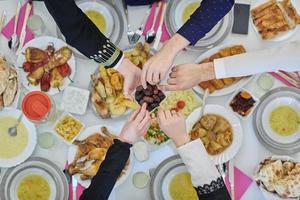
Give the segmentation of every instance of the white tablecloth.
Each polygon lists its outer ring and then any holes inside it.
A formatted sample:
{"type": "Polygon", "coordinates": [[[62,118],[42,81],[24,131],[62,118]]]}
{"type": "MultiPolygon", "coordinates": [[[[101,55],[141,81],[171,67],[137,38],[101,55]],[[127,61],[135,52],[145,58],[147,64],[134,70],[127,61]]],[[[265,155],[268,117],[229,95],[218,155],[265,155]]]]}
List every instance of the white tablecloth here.
{"type": "MultiPolygon", "coordinates": [[[[242,146],[235,158],[235,165],[251,178],[254,170],[260,161],[269,156],[274,155],[261,144],[260,144],[255,135],[252,124],[252,116],[246,121],[241,121],[244,132],[244,138],[242,146]]],[[[123,200],[127,199],[134,200],[146,200],[150,199],[149,192],[149,187],[142,189],[135,188],[132,183],[132,176],[135,172],[140,171],[148,172],[150,168],[154,168],[163,160],[177,152],[169,146],[165,146],[157,151],[151,153],[150,159],[143,163],[135,161],[131,175],[124,184],[112,192],[111,199],[123,200]]],[[[275,43],[263,41],[258,37],[250,23],[249,34],[245,35],[230,34],[223,43],[232,44],[236,44],[241,43],[245,45],[249,51],[265,48],[274,45],[280,45],[280,43],[275,43]]],[[[48,150],[43,149],[37,146],[33,155],[44,157],[54,162],[63,169],[66,161],[68,146],[57,140],[55,146],[48,150]]],[[[90,78],[90,74],[94,72],[98,64],[92,61],[76,59],[77,69],[75,77],[75,82],[70,85],[85,89],[88,89],[90,78]]],[[[127,118],[101,120],[95,117],[90,108],[88,108],[87,113],[83,116],[76,116],[87,126],[99,125],[104,122],[121,128],[127,118]]],[[[43,2],[34,2],[34,12],[42,17],[47,27],[47,34],[56,37],[56,26],[54,21],[45,7],[43,2]]],[[[143,17],[148,6],[130,8],[129,12],[131,24],[135,29],[140,24],[143,17]]],[[[0,15],[5,9],[9,19],[14,15],[16,7],[16,0],[0,0],[0,15]]],[[[193,62],[200,54],[196,52],[182,52],[176,57],[175,64],[193,62]]],[[[255,183],[252,184],[242,198],[243,200],[264,199],[255,183]]],[[[7,39],[0,35],[0,53],[8,56],[14,59],[14,55],[9,50],[7,46],[7,39]]],[[[219,97],[209,98],[208,103],[224,105],[229,99],[230,95],[219,97]]],[[[263,95],[254,88],[257,88],[255,79],[245,87],[254,92],[258,96],[263,95]]],[[[128,44],[125,33],[119,45],[120,48],[125,48],[128,44]]],[[[300,40],[300,32],[299,27],[297,31],[290,40],[300,40]]],[[[58,106],[63,94],[59,94],[53,97],[58,106]]],[[[292,157],[300,161],[300,152],[292,157]]],[[[38,131],[41,132],[48,128],[44,127],[38,127],[38,131]]],[[[283,85],[276,81],[274,87],[283,85]]],[[[0,176],[3,175],[3,171],[0,176]]]]}

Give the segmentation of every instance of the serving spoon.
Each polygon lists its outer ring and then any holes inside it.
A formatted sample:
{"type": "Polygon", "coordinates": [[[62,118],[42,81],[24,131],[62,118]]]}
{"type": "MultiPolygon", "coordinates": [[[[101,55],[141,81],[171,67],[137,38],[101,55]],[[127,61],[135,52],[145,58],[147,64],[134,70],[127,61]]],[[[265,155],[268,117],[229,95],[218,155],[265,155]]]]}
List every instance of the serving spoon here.
{"type": "Polygon", "coordinates": [[[8,47],[14,51],[16,51],[19,45],[19,38],[17,34],[17,30],[19,18],[19,14],[21,6],[21,2],[19,0],[17,7],[17,9],[14,22],[14,28],[13,32],[14,31],[9,41],[8,42],[8,47]]]}
{"type": "Polygon", "coordinates": [[[17,120],[16,124],[8,129],[8,134],[13,137],[17,135],[17,128],[19,125],[22,119],[23,115],[23,113],[21,113],[17,120]]]}
{"type": "Polygon", "coordinates": [[[160,8],[162,4],[163,3],[159,2],[158,11],[156,14],[157,7],[154,12],[154,18],[153,23],[151,29],[147,31],[145,39],[147,43],[151,44],[154,40],[156,36],[156,32],[154,30],[155,25],[157,20],[160,8]]]}

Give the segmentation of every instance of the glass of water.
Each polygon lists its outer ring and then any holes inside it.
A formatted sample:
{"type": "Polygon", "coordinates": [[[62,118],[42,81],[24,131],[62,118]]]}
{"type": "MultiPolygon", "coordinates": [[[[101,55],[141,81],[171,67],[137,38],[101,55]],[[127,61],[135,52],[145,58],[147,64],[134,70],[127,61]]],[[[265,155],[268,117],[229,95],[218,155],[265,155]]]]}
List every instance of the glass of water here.
{"type": "Polygon", "coordinates": [[[45,25],[42,19],[39,15],[33,15],[29,17],[28,22],[28,26],[34,34],[36,38],[37,37],[38,37],[43,35],[45,31],[45,25]]]}

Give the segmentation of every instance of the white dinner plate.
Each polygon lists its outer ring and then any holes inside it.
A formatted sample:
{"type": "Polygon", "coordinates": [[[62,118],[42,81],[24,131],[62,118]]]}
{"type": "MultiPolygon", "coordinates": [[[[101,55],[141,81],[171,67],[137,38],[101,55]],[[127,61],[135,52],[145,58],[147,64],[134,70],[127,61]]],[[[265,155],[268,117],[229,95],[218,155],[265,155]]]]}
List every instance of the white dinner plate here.
{"type": "MultiPolygon", "coordinates": [[[[277,42],[281,42],[286,40],[293,36],[299,29],[299,25],[296,25],[296,27],[294,29],[283,32],[278,35],[274,38],[265,40],[263,40],[257,28],[253,22],[253,20],[251,16],[251,18],[252,20],[250,20],[253,28],[256,33],[261,40],[266,41],[277,42]]],[[[262,4],[267,2],[269,0],[256,0],[251,2],[251,10],[262,4]]],[[[294,7],[297,11],[299,14],[300,12],[300,1],[298,0],[291,0],[292,3],[294,7]]],[[[276,0],[279,1],[281,0],[276,0]]]]}
{"type": "MultiPolygon", "coordinates": [[[[12,167],[18,165],[23,162],[32,155],[33,152],[36,146],[37,140],[36,129],[33,123],[31,122],[23,115],[22,119],[22,123],[24,123],[28,133],[28,142],[25,148],[22,153],[17,156],[13,158],[7,159],[0,158],[0,167],[6,167],[4,168],[12,167]]],[[[17,119],[20,116],[21,112],[20,110],[9,108],[4,108],[0,113],[0,119],[3,117],[12,117],[17,119]]]]}
{"type": "MultiPolygon", "coordinates": [[[[18,67],[22,67],[24,62],[26,61],[24,53],[26,48],[29,47],[34,47],[42,49],[46,49],[49,44],[53,42],[56,51],[65,46],[68,46],[65,42],[59,39],[52,37],[47,36],[43,36],[34,39],[30,41],[23,47],[21,52],[18,57],[17,61],[17,65],[18,67]]],[[[32,91],[41,91],[40,87],[40,83],[36,86],[29,84],[27,77],[28,73],[21,69],[20,72],[21,81],[23,85],[27,90],[32,91]]],[[[50,89],[47,93],[47,94],[52,95],[54,95],[65,89],[71,82],[68,77],[66,77],[62,86],[60,87],[60,91],[56,88],[54,88],[50,87],[50,89]]],[[[74,55],[73,54],[68,62],[68,63],[72,71],[71,75],[69,76],[71,80],[73,80],[75,75],[76,69],[76,67],[74,55]]]]}
{"type": "MultiPolygon", "coordinates": [[[[102,124],[103,125],[99,125],[86,128],[78,137],[77,140],[83,140],[89,136],[95,133],[101,133],[101,127],[107,127],[107,128],[110,132],[111,133],[118,136],[121,130],[114,126],[113,126],[102,124]]],[[[117,187],[123,183],[128,178],[131,173],[131,172],[133,165],[134,160],[132,150],[131,150],[129,159],[130,161],[129,165],[124,175],[121,176],[117,181],[115,185],[115,187],[117,187]]],[[[73,162],[76,154],[77,148],[77,146],[73,144],[73,145],[70,146],[68,152],[68,162],[69,164],[73,162]]],[[[74,174],[76,175],[73,175],[81,185],[85,188],[89,187],[90,183],[91,185],[91,180],[81,180],[79,174],[74,174]]]]}
{"type": "MultiPolygon", "coordinates": [[[[212,105],[206,105],[205,108],[204,114],[208,114],[209,113],[219,115],[225,118],[231,124],[233,131],[233,140],[231,145],[225,149],[222,153],[215,155],[209,155],[209,156],[214,163],[216,165],[224,163],[228,161],[234,157],[238,152],[241,146],[243,138],[243,131],[239,118],[234,115],[231,111],[222,106],[218,105],[214,105],[210,104],[212,105]]],[[[187,118],[186,122],[186,126],[189,133],[190,132],[195,124],[197,122],[198,122],[202,107],[201,107],[197,109],[187,118]]],[[[196,151],[195,154],[196,156],[196,151]]]]}
{"type": "Polygon", "coordinates": [[[88,10],[92,10],[97,12],[103,15],[104,19],[105,19],[106,27],[106,31],[102,33],[105,35],[109,38],[111,36],[113,29],[114,24],[113,17],[111,13],[108,9],[107,7],[102,4],[101,4],[96,1],[86,1],[78,3],[78,7],[84,12],[88,10]]]}
{"type": "Polygon", "coordinates": [[[297,132],[289,136],[282,136],[274,132],[270,126],[269,120],[270,118],[271,112],[276,108],[280,106],[288,106],[292,108],[299,114],[300,112],[300,102],[295,99],[296,98],[286,97],[282,97],[271,100],[265,107],[262,116],[262,124],[265,131],[270,138],[279,143],[286,144],[295,142],[300,139],[300,130],[299,126],[297,132]]]}
{"type": "MultiPolygon", "coordinates": [[[[232,93],[248,84],[251,80],[252,80],[253,76],[248,76],[250,77],[246,77],[228,86],[225,86],[224,88],[217,90],[210,94],[208,95],[214,97],[227,95],[232,93]]],[[[233,46],[239,44],[224,44],[213,48],[200,55],[195,61],[195,63],[199,63],[205,59],[220,51],[221,49],[233,46]]],[[[203,95],[205,90],[204,90],[199,86],[198,85],[194,87],[193,86],[193,90],[199,94],[203,95]]],[[[241,46],[242,44],[248,53],[247,47],[245,45],[241,43],[241,46]]]]}

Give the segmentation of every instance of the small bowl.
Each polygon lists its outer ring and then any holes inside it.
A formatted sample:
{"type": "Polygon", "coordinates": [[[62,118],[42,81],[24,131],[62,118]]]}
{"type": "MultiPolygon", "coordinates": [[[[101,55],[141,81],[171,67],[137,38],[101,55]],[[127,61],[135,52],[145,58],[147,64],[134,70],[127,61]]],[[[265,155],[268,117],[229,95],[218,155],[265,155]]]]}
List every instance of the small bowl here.
{"type": "Polygon", "coordinates": [[[138,172],[136,172],[132,177],[132,182],[135,187],[141,189],[145,188],[148,184],[150,179],[150,176],[144,172],[140,171],[138,172]],[[137,183],[138,180],[136,179],[141,179],[139,180],[143,182],[140,183],[137,183]]]}
{"type": "Polygon", "coordinates": [[[69,113],[67,112],[62,113],[61,115],[52,128],[53,131],[53,135],[54,134],[62,141],[69,145],[71,145],[76,139],[80,134],[85,127],[85,125],[79,120],[69,113]],[[67,140],[62,136],[55,130],[56,125],[66,116],[69,116],[74,119],[81,123],[82,127],[81,128],[78,132],[73,138],[73,139],[69,141],[67,140]]]}
{"type": "Polygon", "coordinates": [[[254,96],[253,93],[243,88],[238,89],[234,94],[233,92],[233,94],[230,98],[226,105],[227,105],[228,108],[237,116],[241,119],[243,120],[247,120],[251,115],[255,109],[255,108],[258,104],[259,103],[259,99],[254,96]],[[255,101],[254,105],[251,109],[250,113],[249,113],[245,116],[243,116],[234,111],[232,107],[230,105],[231,102],[238,93],[242,91],[245,91],[249,93],[255,101]]]}

